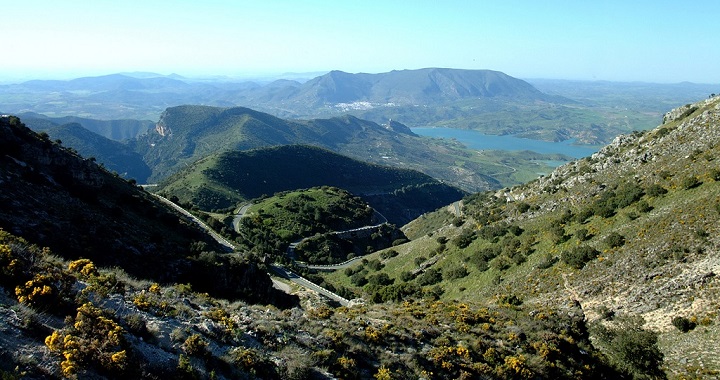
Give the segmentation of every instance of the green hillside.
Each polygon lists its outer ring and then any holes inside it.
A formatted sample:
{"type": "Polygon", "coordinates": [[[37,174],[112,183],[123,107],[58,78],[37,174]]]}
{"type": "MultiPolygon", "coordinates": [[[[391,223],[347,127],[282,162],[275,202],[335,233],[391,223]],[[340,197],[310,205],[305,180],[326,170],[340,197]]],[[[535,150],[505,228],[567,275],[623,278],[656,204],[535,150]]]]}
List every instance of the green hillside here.
{"type": "Polygon", "coordinates": [[[249,149],[292,144],[305,144],[319,146],[362,161],[402,168],[413,169],[447,182],[467,191],[478,191],[519,183],[536,177],[538,172],[549,172],[551,168],[542,163],[543,156],[501,152],[479,152],[468,149],[458,142],[417,136],[401,123],[393,122],[382,125],[348,116],[302,121],[280,119],[267,114],[240,107],[222,108],[199,106],[183,106],[168,108],[158,123],[156,130],[131,142],[133,149],[142,154],[145,161],[153,170],[153,175],[148,180],[152,182],[161,180],[205,157],[218,152],[249,149]]]}
{"type": "Polygon", "coordinates": [[[334,288],[342,287],[377,302],[400,301],[433,291],[446,301],[458,299],[483,303],[512,302],[538,311],[571,301],[580,305],[589,323],[593,343],[604,351],[618,368],[638,376],[651,368],[619,358],[633,356],[619,340],[633,341],[650,356],[655,333],[661,355],[652,354],[661,368],[672,378],[712,377],[720,373],[720,365],[714,353],[720,331],[718,316],[719,267],[720,184],[720,98],[716,97],[677,109],[665,116],[665,123],[654,130],[619,137],[595,155],[560,167],[554,173],[524,185],[469,196],[463,201],[463,220],[452,220],[444,209],[417,219],[402,229],[412,242],[393,248],[398,255],[372,254],[384,264],[376,273],[362,264],[324,276],[334,288]],[[361,286],[360,277],[381,276],[389,281],[361,286]],[[651,335],[623,335],[642,328],[651,335]]]}
{"type": "Polygon", "coordinates": [[[179,172],[160,184],[158,191],[169,196],[176,196],[181,203],[192,204],[204,210],[222,209],[234,206],[241,202],[284,191],[322,186],[333,186],[363,197],[388,218],[392,223],[402,224],[425,212],[430,211],[459,199],[463,196],[463,192],[416,171],[366,163],[337,154],[325,149],[309,146],[286,145],[278,147],[243,151],[226,152],[210,156],[195,163],[187,169],[179,172]]]}
{"type": "Polygon", "coordinates": [[[365,200],[339,188],[326,186],[302,190],[282,192],[248,206],[238,224],[238,236],[235,240],[248,251],[279,262],[289,263],[291,259],[318,264],[328,264],[344,262],[350,258],[389,247],[399,239],[406,240],[401,231],[395,226],[386,224],[386,218],[367,204],[365,200]],[[292,257],[287,257],[287,248],[291,243],[296,243],[292,257]],[[354,231],[342,236],[335,234],[342,231],[354,231]]]}

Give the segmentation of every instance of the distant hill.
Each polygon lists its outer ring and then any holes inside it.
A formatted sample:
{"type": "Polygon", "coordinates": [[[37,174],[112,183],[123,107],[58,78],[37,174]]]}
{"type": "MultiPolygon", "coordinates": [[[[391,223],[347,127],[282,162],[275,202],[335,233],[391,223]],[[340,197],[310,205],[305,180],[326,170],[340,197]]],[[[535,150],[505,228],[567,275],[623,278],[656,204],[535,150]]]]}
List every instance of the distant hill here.
{"type": "Polygon", "coordinates": [[[470,153],[462,149],[454,148],[445,143],[417,136],[405,126],[396,122],[390,122],[384,126],[351,116],[334,117],[329,119],[297,120],[284,120],[268,114],[242,107],[224,108],[201,106],[180,106],[166,109],[154,131],[133,141],[134,150],[142,154],[146,163],[154,170],[150,182],[163,179],[202,158],[218,152],[293,144],[304,144],[320,146],[350,157],[364,161],[417,170],[433,177],[445,180],[470,192],[498,186],[496,181],[483,175],[480,163],[465,157],[470,153]],[[458,168],[458,162],[462,162],[463,166],[458,168]]]}
{"type": "MultiPolygon", "coordinates": [[[[404,70],[375,74],[352,74],[340,71],[333,71],[313,79],[299,86],[295,86],[295,92],[272,100],[281,100],[285,103],[302,103],[314,106],[343,103],[366,102],[386,104],[391,103],[398,105],[424,105],[470,98],[501,97],[513,99],[552,101],[567,100],[542,93],[526,82],[497,71],[485,70],[465,70],[441,68],[429,68],[417,70],[404,70]]],[[[254,90],[260,94],[265,93],[265,87],[254,90]]]]}
{"type": "Polygon", "coordinates": [[[205,210],[226,208],[247,200],[284,191],[323,186],[332,186],[346,190],[365,199],[393,223],[401,225],[424,213],[461,199],[464,192],[416,171],[365,163],[321,148],[310,146],[286,145],[276,147],[242,151],[229,151],[207,157],[180,171],[163,182],[158,189],[161,193],[178,197],[181,203],[191,203],[205,210]]]}
{"type": "Polygon", "coordinates": [[[106,138],[90,131],[77,123],[71,123],[59,125],[53,123],[48,119],[23,119],[28,127],[37,132],[45,132],[54,140],[59,140],[66,146],[71,147],[84,157],[93,158],[104,165],[110,170],[115,172],[128,179],[134,179],[140,183],[145,183],[152,170],[147,166],[140,155],[132,150],[127,145],[106,138]]]}

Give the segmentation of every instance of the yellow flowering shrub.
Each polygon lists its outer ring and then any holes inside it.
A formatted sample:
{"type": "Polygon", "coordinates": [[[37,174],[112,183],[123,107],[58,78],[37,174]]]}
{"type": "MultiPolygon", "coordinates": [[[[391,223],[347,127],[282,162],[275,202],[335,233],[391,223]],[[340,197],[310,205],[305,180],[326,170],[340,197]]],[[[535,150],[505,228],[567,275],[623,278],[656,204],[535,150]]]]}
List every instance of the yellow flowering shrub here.
{"type": "Polygon", "coordinates": [[[376,374],[374,374],[374,378],[378,380],[391,380],[392,378],[390,369],[384,366],[381,366],[376,374]]]}
{"type": "Polygon", "coordinates": [[[51,304],[54,300],[56,292],[55,287],[55,279],[51,276],[47,274],[36,274],[33,278],[22,285],[16,286],[15,293],[19,302],[35,308],[52,305],[51,304]]]}
{"type": "Polygon", "coordinates": [[[82,278],[88,278],[92,276],[97,276],[98,274],[97,268],[95,266],[93,262],[88,259],[79,259],[74,261],[73,261],[68,264],[68,271],[71,273],[80,274],[82,278]]]}
{"type": "Polygon", "coordinates": [[[13,254],[12,250],[10,246],[6,244],[0,244],[0,273],[3,277],[7,277],[16,276],[18,273],[18,267],[19,261],[13,254]]]}
{"type": "Polygon", "coordinates": [[[337,364],[342,368],[346,370],[351,370],[355,368],[356,367],[356,363],[355,359],[346,357],[347,356],[342,356],[337,359],[337,364]]]}
{"type": "Polygon", "coordinates": [[[125,369],[128,361],[125,347],[124,330],[101,309],[88,302],[77,308],[77,313],[70,326],[55,331],[45,339],[45,344],[50,351],[58,353],[64,360],[59,364],[63,377],[70,377],[76,374],[86,367],[91,366],[100,370],[117,372],[125,369]]]}
{"type": "Polygon", "coordinates": [[[228,330],[232,330],[237,327],[237,323],[231,317],[231,316],[225,309],[216,307],[205,313],[205,316],[218,323],[224,326],[228,330]]]}
{"type": "Polygon", "coordinates": [[[183,344],[183,349],[188,355],[193,356],[204,356],[207,352],[208,343],[198,334],[193,334],[187,338],[183,344]]]}
{"type": "Polygon", "coordinates": [[[152,283],[148,290],[148,291],[155,294],[160,294],[161,290],[161,286],[157,283],[152,283]]]}

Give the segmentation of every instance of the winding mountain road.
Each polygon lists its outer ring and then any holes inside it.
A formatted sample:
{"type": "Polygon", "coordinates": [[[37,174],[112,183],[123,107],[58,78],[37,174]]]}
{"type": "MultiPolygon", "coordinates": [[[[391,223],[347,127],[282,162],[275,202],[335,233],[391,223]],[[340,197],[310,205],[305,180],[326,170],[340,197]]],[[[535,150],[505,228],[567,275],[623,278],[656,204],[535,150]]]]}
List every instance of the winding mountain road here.
{"type": "Polygon", "coordinates": [[[194,215],[184,209],[168,199],[158,194],[154,193],[150,193],[164,203],[168,205],[193,221],[206,231],[209,234],[219,243],[225,247],[230,251],[233,251],[237,249],[235,245],[225,238],[217,233],[211,228],[201,220],[194,215]]]}
{"type": "MultiPolygon", "coordinates": [[[[339,303],[343,306],[348,306],[350,301],[310,281],[279,265],[271,264],[269,267],[273,272],[301,286],[318,293],[326,297],[339,303]]],[[[150,193],[164,203],[176,210],[196,223],[217,241],[231,252],[238,249],[235,245],[220,235],[198,218],[192,214],[168,199],[158,194],[150,193]]],[[[249,207],[250,205],[245,206],[249,207]]]]}
{"type": "Polygon", "coordinates": [[[341,304],[342,306],[346,306],[350,305],[350,301],[320,286],[277,264],[272,264],[268,267],[278,275],[306,288],[314,291],[341,304]]]}

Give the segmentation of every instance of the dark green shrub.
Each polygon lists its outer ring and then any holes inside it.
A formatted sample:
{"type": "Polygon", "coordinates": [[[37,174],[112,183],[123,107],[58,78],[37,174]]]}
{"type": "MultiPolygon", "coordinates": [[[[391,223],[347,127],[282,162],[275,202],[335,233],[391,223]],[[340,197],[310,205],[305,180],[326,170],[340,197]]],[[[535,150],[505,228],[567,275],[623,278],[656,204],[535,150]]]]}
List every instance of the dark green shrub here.
{"type": "Polygon", "coordinates": [[[616,211],[615,207],[612,203],[604,202],[600,202],[593,205],[592,210],[595,216],[599,216],[605,218],[609,218],[615,215],[616,211]]]}
{"type": "Polygon", "coordinates": [[[486,260],[482,257],[478,255],[475,255],[470,258],[471,265],[472,264],[481,272],[483,272],[489,269],[489,265],[487,260],[486,260]]]}
{"type": "Polygon", "coordinates": [[[558,219],[554,222],[557,224],[566,224],[571,221],[575,217],[573,212],[569,209],[565,209],[560,215],[558,219]]]}
{"type": "Polygon", "coordinates": [[[655,136],[659,138],[664,136],[670,133],[670,131],[669,129],[665,127],[662,127],[658,129],[655,135],[655,136]]]}
{"type": "Polygon", "coordinates": [[[644,194],[644,190],[638,185],[634,183],[625,183],[618,187],[615,193],[615,197],[614,202],[617,208],[624,208],[638,201],[644,194]]]}
{"type": "Polygon", "coordinates": [[[413,272],[406,271],[402,271],[400,275],[400,279],[401,281],[406,282],[413,280],[415,277],[412,273],[413,272]]]}
{"type": "Polygon", "coordinates": [[[583,241],[589,240],[593,235],[589,233],[589,232],[586,228],[582,228],[575,231],[575,236],[578,240],[583,241]]]}
{"type": "Polygon", "coordinates": [[[560,244],[568,240],[569,238],[570,237],[565,234],[565,230],[562,226],[559,225],[551,227],[549,231],[551,235],[552,241],[555,244],[560,244]]]}
{"type": "Polygon", "coordinates": [[[636,205],[637,211],[641,213],[646,213],[652,210],[653,208],[647,201],[641,200],[643,201],[639,201],[636,205]]]}
{"type": "Polygon", "coordinates": [[[679,316],[677,316],[672,319],[672,324],[680,331],[684,333],[688,332],[696,327],[696,323],[695,323],[691,321],[687,318],[679,316]]]}
{"type": "Polygon", "coordinates": [[[512,225],[508,227],[507,231],[511,234],[515,236],[520,236],[524,231],[522,228],[516,225],[512,225]]]}
{"type": "Polygon", "coordinates": [[[604,243],[610,248],[614,248],[623,246],[625,244],[625,240],[624,236],[623,236],[618,233],[614,232],[610,234],[604,239],[604,243]]]}
{"type": "Polygon", "coordinates": [[[395,281],[389,277],[388,274],[384,273],[377,273],[379,274],[372,275],[368,277],[368,284],[372,285],[376,285],[385,286],[390,285],[395,281]]]}
{"type": "Polygon", "coordinates": [[[664,356],[657,346],[658,338],[656,333],[642,328],[644,322],[641,317],[634,318],[626,317],[620,318],[616,316],[614,325],[606,326],[600,323],[594,325],[590,331],[597,337],[598,344],[609,360],[610,364],[614,366],[619,370],[636,379],[652,379],[667,378],[660,368],[664,356]]]}
{"type": "Polygon", "coordinates": [[[469,273],[467,269],[464,267],[459,267],[447,271],[443,273],[443,278],[446,280],[453,280],[462,278],[466,277],[469,273]]]}
{"type": "Polygon", "coordinates": [[[366,267],[370,269],[370,270],[377,271],[383,268],[385,266],[377,259],[372,259],[374,260],[369,260],[367,264],[366,263],[366,267]]]}
{"type": "Polygon", "coordinates": [[[364,272],[358,272],[353,275],[350,280],[353,285],[358,286],[363,286],[367,284],[368,282],[367,278],[365,276],[364,272]]]}
{"type": "Polygon", "coordinates": [[[586,245],[581,245],[570,250],[562,252],[561,257],[562,261],[576,269],[580,269],[584,267],[586,263],[592,260],[598,256],[599,252],[595,249],[591,247],[586,245]]]}
{"type": "Polygon", "coordinates": [[[548,252],[543,258],[537,265],[538,270],[539,269],[547,269],[551,267],[558,261],[557,257],[552,255],[548,252]]]}
{"type": "Polygon", "coordinates": [[[477,237],[475,231],[471,229],[465,229],[456,237],[451,242],[459,248],[465,248],[471,244],[477,237]]]}
{"type": "Polygon", "coordinates": [[[396,246],[407,243],[409,240],[406,238],[399,238],[401,239],[396,239],[392,242],[392,246],[396,246]]]}
{"type": "Polygon", "coordinates": [[[592,208],[586,208],[581,210],[575,215],[575,220],[579,223],[584,223],[595,214],[592,208]]]}
{"type": "Polygon", "coordinates": [[[685,118],[689,116],[699,109],[698,108],[697,106],[692,106],[682,113],[678,120],[681,119],[685,118]]]}
{"type": "Polygon", "coordinates": [[[500,271],[508,269],[512,266],[513,262],[512,261],[508,256],[504,255],[501,255],[492,260],[490,264],[492,268],[500,271]]]}
{"type": "Polygon", "coordinates": [[[391,250],[383,251],[380,255],[381,259],[386,260],[390,258],[398,256],[399,254],[396,250],[392,249],[391,250]]]}
{"type": "Polygon", "coordinates": [[[438,269],[431,268],[424,272],[424,273],[417,277],[417,284],[421,286],[425,286],[432,285],[439,283],[442,279],[442,274],[438,269]]]}
{"type": "Polygon", "coordinates": [[[703,183],[696,177],[694,176],[690,176],[685,178],[681,181],[681,186],[682,188],[688,190],[699,186],[703,183]]]}
{"type": "Polygon", "coordinates": [[[647,190],[647,194],[652,197],[657,197],[663,195],[667,193],[667,190],[663,187],[658,184],[654,184],[649,186],[647,190]]]}
{"type": "Polygon", "coordinates": [[[508,227],[504,225],[498,224],[493,224],[491,225],[486,225],[479,229],[477,234],[482,238],[486,240],[491,240],[500,237],[504,235],[508,232],[508,227]]]}
{"type": "Polygon", "coordinates": [[[516,208],[519,213],[524,213],[530,210],[531,206],[527,203],[523,202],[519,202],[516,204],[516,208]]]}

